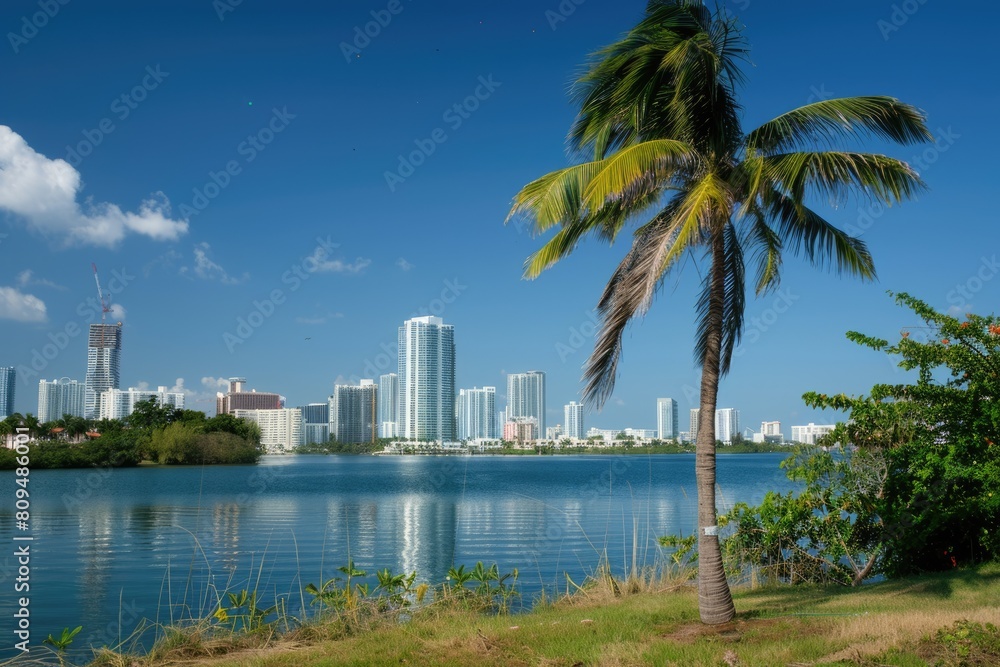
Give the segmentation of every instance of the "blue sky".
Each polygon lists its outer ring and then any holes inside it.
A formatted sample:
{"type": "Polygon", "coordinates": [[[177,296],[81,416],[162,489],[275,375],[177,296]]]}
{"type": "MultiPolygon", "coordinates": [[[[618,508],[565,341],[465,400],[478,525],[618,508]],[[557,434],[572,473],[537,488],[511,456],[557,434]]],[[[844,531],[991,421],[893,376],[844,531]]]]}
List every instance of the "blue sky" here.
{"type": "MultiPolygon", "coordinates": [[[[105,1],[11,0],[0,5],[0,251],[0,364],[32,369],[18,377],[17,409],[36,411],[38,378],[85,377],[85,331],[97,297],[90,263],[96,263],[125,324],[121,385],[184,385],[190,406],[211,411],[218,378],[243,374],[252,388],[283,393],[291,405],[325,400],[336,381],[387,371],[399,323],[416,313],[434,312],[456,327],[458,387],[506,386],[505,373],[536,369],[548,372],[549,423],[562,422],[562,404],[579,398],[581,366],[592,345],[592,309],[604,283],[628,246],[586,242],[573,256],[532,283],[521,280],[522,261],[542,243],[522,228],[502,225],[513,195],[526,181],[567,164],[565,137],[575,113],[567,88],[590,53],[616,38],[640,17],[644,4],[604,0],[533,2],[275,2],[260,0],[105,1]]],[[[994,313],[1000,288],[994,213],[987,199],[996,153],[993,27],[1000,10],[985,2],[960,15],[953,4],[932,1],[820,3],[738,0],[722,3],[745,22],[752,60],[742,94],[746,128],[817,98],[885,93],[922,108],[939,141],[936,147],[864,146],[915,162],[931,189],[918,200],[881,212],[862,202],[814,203],[839,225],[861,231],[876,259],[880,282],[868,285],[820,271],[793,257],[786,259],[782,293],[748,303],[747,339],[720,391],[720,407],[738,407],[745,426],[779,418],[788,436],[792,424],[833,419],[801,404],[805,390],[865,392],[874,382],[904,379],[888,361],[845,340],[850,328],[892,338],[915,318],[892,304],[885,290],[905,290],[941,309],[994,313]]],[[[694,260],[666,284],[648,317],[628,330],[616,393],[600,413],[587,413],[587,427],[654,427],[657,396],[678,398],[682,413],[694,405],[694,303],[701,267],[694,260]]]]}

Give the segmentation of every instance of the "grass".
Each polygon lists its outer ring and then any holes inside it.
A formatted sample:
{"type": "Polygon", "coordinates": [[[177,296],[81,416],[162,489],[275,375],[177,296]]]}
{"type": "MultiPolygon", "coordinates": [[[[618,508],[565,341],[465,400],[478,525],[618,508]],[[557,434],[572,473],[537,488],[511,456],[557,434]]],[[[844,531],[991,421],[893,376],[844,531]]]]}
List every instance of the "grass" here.
{"type": "Polygon", "coordinates": [[[613,583],[604,577],[555,602],[539,604],[530,614],[485,616],[457,605],[433,603],[414,612],[406,622],[383,617],[344,618],[306,626],[282,636],[261,636],[226,647],[199,637],[174,636],[144,657],[103,655],[95,664],[119,667],[144,667],[174,665],[214,667],[310,667],[404,665],[474,665],[478,667],[533,665],[548,667],[659,665],[818,665],[896,665],[1000,665],[1000,564],[979,568],[880,583],[857,588],[798,586],[735,591],[738,619],[724,626],[708,627],[699,623],[695,588],[676,579],[613,583]]]}

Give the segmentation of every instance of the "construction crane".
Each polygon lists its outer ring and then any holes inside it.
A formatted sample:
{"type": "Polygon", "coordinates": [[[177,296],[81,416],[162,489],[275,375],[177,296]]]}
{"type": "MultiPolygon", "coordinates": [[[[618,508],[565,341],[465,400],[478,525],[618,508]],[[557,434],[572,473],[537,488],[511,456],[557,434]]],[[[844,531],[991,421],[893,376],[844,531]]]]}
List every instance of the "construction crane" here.
{"type": "Polygon", "coordinates": [[[106,299],[103,294],[98,275],[98,271],[95,263],[92,263],[92,266],[102,309],[102,325],[106,320],[106,314],[111,312],[110,293],[106,299]]]}

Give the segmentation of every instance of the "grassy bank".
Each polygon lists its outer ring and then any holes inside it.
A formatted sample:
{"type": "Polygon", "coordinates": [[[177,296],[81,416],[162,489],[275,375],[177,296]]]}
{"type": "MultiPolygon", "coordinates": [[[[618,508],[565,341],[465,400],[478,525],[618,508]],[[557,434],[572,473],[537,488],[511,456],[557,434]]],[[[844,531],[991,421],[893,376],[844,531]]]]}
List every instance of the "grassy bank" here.
{"type": "Polygon", "coordinates": [[[552,604],[540,604],[533,613],[509,616],[486,616],[452,606],[432,604],[415,612],[409,621],[370,619],[359,625],[340,621],[297,630],[283,637],[272,637],[267,646],[214,657],[208,655],[225,649],[210,642],[176,641],[155,651],[156,659],[110,656],[99,664],[120,666],[189,665],[220,667],[331,667],[335,665],[475,665],[479,667],[518,665],[574,666],[663,665],[899,665],[1000,665],[1000,566],[993,566],[876,584],[856,589],[805,586],[736,591],[737,621],[713,629],[698,623],[696,591],[689,585],[661,585],[632,592],[600,583],[552,604]]]}

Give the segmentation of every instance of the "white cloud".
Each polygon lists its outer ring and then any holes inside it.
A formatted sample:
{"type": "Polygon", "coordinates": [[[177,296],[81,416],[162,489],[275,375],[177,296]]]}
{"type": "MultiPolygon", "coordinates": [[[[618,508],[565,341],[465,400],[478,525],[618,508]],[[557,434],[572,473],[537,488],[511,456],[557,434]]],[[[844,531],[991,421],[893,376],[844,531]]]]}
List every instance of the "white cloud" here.
{"type": "Polygon", "coordinates": [[[87,197],[82,203],[78,201],[82,187],[80,173],[63,159],[50,159],[31,148],[22,137],[7,126],[0,125],[0,208],[24,219],[30,229],[48,237],[62,239],[66,246],[82,243],[103,246],[115,246],[130,232],[158,240],[175,240],[188,231],[188,222],[170,218],[170,203],[161,191],[140,203],[138,213],[123,211],[115,204],[93,201],[87,197]]]}
{"type": "Polygon", "coordinates": [[[126,317],[127,311],[120,303],[112,303],[108,315],[111,320],[124,322],[126,317]]]}
{"type": "Polygon", "coordinates": [[[395,265],[405,272],[410,271],[415,265],[409,262],[405,258],[401,257],[395,262],[395,265]]]}
{"type": "Polygon", "coordinates": [[[21,322],[47,322],[47,312],[45,303],[34,295],[24,293],[13,287],[0,287],[0,319],[8,319],[21,322]]]}
{"type": "Polygon", "coordinates": [[[229,386],[229,382],[228,378],[206,376],[201,378],[201,384],[207,389],[213,390],[224,389],[228,391],[229,386]]]}
{"type": "Polygon", "coordinates": [[[371,264],[371,259],[359,257],[352,263],[337,259],[329,259],[326,249],[322,247],[317,247],[313,254],[302,263],[311,271],[318,272],[358,273],[371,264]]]}
{"type": "Polygon", "coordinates": [[[45,279],[35,278],[32,270],[26,269],[18,274],[17,279],[17,283],[19,287],[23,287],[31,285],[36,285],[48,287],[60,290],[65,290],[68,288],[45,279]]]}
{"type": "Polygon", "coordinates": [[[203,242],[194,246],[194,267],[181,267],[180,273],[186,276],[192,274],[203,280],[217,280],[223,284],[234,285],[249,280],[249,274],[245,272],[241,278],[236,278],[232,276],[220,265],[209,258],[210,244],[203,242]]]}

